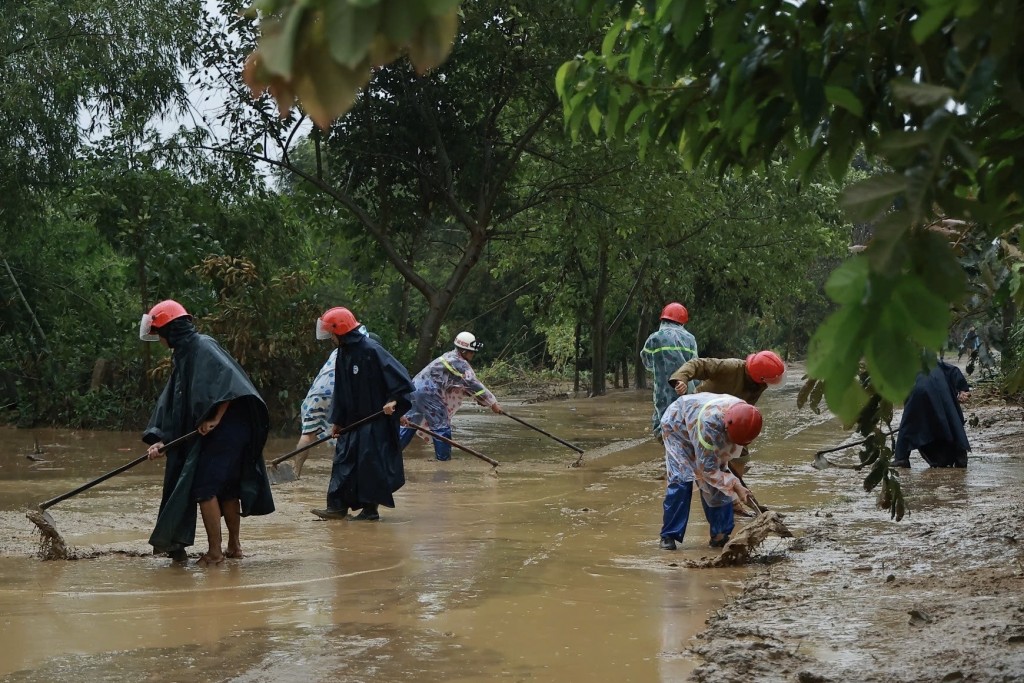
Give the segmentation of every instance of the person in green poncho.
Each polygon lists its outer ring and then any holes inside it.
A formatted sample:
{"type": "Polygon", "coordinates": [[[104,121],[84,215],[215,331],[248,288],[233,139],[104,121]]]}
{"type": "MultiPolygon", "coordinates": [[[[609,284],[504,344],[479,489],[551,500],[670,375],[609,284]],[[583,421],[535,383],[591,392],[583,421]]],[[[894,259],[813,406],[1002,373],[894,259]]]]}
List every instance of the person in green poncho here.
{"type": "Polygon", "coordinates": [[[241,558],[240,523],[243,516],[269,514],[275,509],[262,452],[269,432],[268,411],[263,399],[237,362],[213,339],[197,332],[186,309],[177,301],[167,300],[157,304],[141,319],[140,338],[145,341],[159,341],[173,350],[173,369],[142,437],[151,459],[166,455],[163,489],[157,521],[149,542],[156,553],[166,553],[176,561],[187,561],[187,547],[194,545],[197,503],[208,538],[208,550],[196,561],[199,566],[220,565],[226,557],[241,558]],[[161,453],[160,447],[195,430],[199,435],[161,453]],[[229,533],[226,552],[222,542],[221,516],[229,533]]]}

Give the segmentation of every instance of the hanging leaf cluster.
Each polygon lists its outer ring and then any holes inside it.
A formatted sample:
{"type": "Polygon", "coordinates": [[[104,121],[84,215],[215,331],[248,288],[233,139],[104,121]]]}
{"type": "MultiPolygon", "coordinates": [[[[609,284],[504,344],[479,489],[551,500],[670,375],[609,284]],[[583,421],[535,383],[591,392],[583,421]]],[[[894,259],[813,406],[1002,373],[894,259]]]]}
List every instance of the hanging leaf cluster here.
{"type": "Polygon", "coordinates": [[[360,90],[368,84],[373,69],[388,64],[405,54],[421,75],[443,63],[451,49],[459,24],[458,0],[257,0],[246,13],[259,18],[261,35],[256,49],[246,60],[242,76],[255,98],[268,90],[277,103],[281,116],[286,117],[296,101],[320,128],[326,129],[332,121],[351,108],[360,90]]]}

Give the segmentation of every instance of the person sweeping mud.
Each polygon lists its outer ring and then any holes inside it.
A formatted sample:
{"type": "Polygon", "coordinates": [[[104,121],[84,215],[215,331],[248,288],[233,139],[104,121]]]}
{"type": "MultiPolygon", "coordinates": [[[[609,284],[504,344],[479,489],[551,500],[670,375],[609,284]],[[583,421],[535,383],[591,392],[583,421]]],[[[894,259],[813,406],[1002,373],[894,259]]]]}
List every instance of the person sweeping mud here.
{"type": "Polygon", "coordinates": [[[677,542],[682,542],[687,526],[694,481],[700,490],[702,506],[710,527],[710,547],[723,547],[734,529],[733,501],[746,501],[751,493],[727,467],[729,460],[759,435],[762,424],[761,414],[754,406],[733,396],[709,393],[698,393],[680,397],[668,407],[661,421],[668,482],[663,507],[663,522],[660,534],[660,549],[675,550],[677,542]]]}
{"type": "Polygon", "coordinates": [[[910,468],[909,455],[916,448],[930,467],[949,467],[966,468],[968,460],[967,452],[971,450],[964,427],[964,417],[960,404],[970,398],[970,388],[960,368],[940,360],[929,373],[919,372],[914,386],[905,403],[893,458],[893,467],[910,468]]]}
{"type": "Polygon", "coordinates": [[[331,413],[332,432],[337,438],[325,509],[312,509],[312,513],[324,519],[344,519],[350,510],[361,510],[355,520],[379,520],[378,506],[395,507],[393,493],[402,487],[405,481],[399,434],[399,420],[410,408],[409,394],[413,391],[413,385],[405,368],[379,344],[372,340],[348,308],[336,307],[325,312],[317,321],[317,338],[333,339],[338,346],[336,361],[334,395],[331,413]],[[342,433],[345,428],[378,412],[383,411],[384,415],[342,433]]]}
{"type": "Polygon", "coordinates": [[[653,391],[654,412],[652,416],[652,429],[657,438],[661,438],[660,421],[666,409],[678,396],[669,380],[673,373],[698,354],[695,337],[684,327],[689,318],[687,309],[681,303],[673,302],[666,305],[661,312],[659,328],[648,337],[640,353],[641,359],[646,369],[654,374],[653,391]]]}
{"type": "MultiPolygon", "coordinates": [[[[470,332],[459,332],[454,341],[455,348],[432,361],[417,374],[413,381],[415,391],[412,397],[412,409],[404,416],[400,433],[400,442],[403,449],[411,442],[418,430],[406,424],[421,425],[448,439],[452,436],[451,420],[463,402],[464,398],[473,398],[480,406],[489,407],[495,414],[500,414],[502,409],[494,395],[477,379],[470,363],[482,345],[470,332]]],[[[437,438],[433,439],[436,461],[447,461],[451,459],[451,445],[437,438]]]]}
{"type": "Polygon", "coordinates": [[[186,548],[194,544],[198,503],[208,539],[208,549],[196,563],[204,567],[222,563],[225,557],[241,558],[240,521],[242,516],[270,514],[275,508],[262,452],[269,432],[268,410],[260,395],[238,363],[211,337],[198,334],[186,309],[177,301],[167,300],[157,304],[141,319],[140,338],[145,341],[159,341],[172,350],[172,371],[141,440],[148,444],[149,459],[166,456],[163,490],[157,521],[149,541],[156,553],[166,553],[178,562],[187,560],[186,548]],[[201,438],[159,452],[162,445],[196,429],[201,438]],[[221,516],[229,532],[226,553],[222,546],[221,516]]]}

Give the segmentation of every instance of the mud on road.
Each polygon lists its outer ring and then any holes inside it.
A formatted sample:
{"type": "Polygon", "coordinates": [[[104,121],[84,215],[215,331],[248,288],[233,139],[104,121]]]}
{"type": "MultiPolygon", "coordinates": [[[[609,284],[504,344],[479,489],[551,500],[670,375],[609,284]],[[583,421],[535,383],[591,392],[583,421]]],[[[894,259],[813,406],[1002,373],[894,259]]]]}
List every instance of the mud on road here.
{"type": "Polygon", "coordinates": [[[901,523],[890,522],[886,513],[875,508],[873,495],[860,492],[858,472],[829,470],[838,490],[850,493],[827,506],[786,514],[786,524],[800,537],[781,562],[761,565],[740,594],[708,618],[707,628],[690,643],[689,651],[703,659],[690,678],[705,683],[728,681],[1024,681],[1024,420],[1021,406],[989,406],[966,410],[973,452],[967,470],[929,470],[914,452],[911,472],[901,475],[911,512],[901,523]]]}

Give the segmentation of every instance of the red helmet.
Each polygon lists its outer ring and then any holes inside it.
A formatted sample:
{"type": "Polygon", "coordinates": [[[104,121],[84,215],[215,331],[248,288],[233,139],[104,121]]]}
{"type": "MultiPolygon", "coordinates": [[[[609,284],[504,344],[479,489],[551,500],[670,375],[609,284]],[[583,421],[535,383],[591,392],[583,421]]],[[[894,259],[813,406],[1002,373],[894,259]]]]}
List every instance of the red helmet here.
{"type": "Polygon", "coordinates": [[[144,341],[156,341],[160,338],[154,331],[179,318],[185,317],[191,320],[191,316],[181,304],[173,300],[165,300],[152,307],[149,313],[143,314],[140,324],[139,333],[140,339],[144,341]]]}
{"type": "Polygon", "coordinates": [[[347,308],[341,307],[334,307],[325,312],[317,321],[317,338],[324,339],[329,338],[332,333],[340,336],[348,333],[357,328],[360,324],[352,313],[347,308]]]}
{"type": "Polygon", "coordinates": [[[774,352],[765,350],[746,356],[746,370],[749,377],[758,383],[777,384],[781,381],[786,368],[782,359],[774,352]]]}
{"type": "Polygon", "coordinates": [[[660,319],[672,321],[681,324],[686,324],[688,321],[688,311],[681,303],[673,302],[666,305],[661,312],[660,319]]]}
{"type": "Polygon", "coordinates": [[[191,320],[191,316],[181,304],[173,300],[164,300],[153,306],[149,313],[152,320],[152,327],[160,328],[174,320],[181,317],[189,317],[191,320]]]}
{"type": "Polygon", "coordinates": [[[758,436],[762,427],[762,416],[756,407],[741,401],[730,406],[724,413],[727,433],[731,441],[737,445],[746,446],[758,436]]]}

